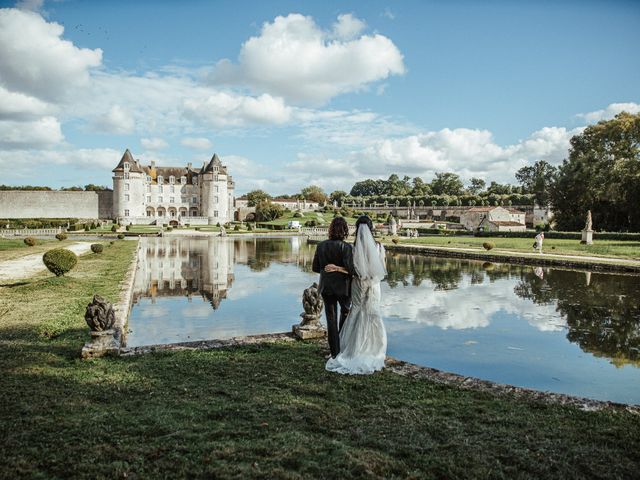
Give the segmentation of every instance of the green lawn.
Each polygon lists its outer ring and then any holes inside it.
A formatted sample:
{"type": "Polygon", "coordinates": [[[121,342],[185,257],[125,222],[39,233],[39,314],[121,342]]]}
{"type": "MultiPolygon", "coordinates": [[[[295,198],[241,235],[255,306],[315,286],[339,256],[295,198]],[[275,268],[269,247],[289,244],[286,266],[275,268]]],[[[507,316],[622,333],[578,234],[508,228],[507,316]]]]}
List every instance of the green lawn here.
{"type": "MultiPolygon", "coordinates": [[[[579,240],[557,239],[545,239],[543,243],[543,253],[589,256],[602,256],[640,260],[640,242],[634,241],[604,240],[595,240],[593,245],[580,245],[579,240]]],[[[481,244],[485,242],[494,242],[496,250],[506,250],[514,252],[534,252],[532,247],[534,238],[511,238],[489,237],[457,236],[439,236],[435,235],[416,238],[399,237],[400,244],[415,244],[437,246],[468,248],[474,248],[480,251],[485,251],[481,244]]]]}
{"type": "Polygon", "coordinates": [[[61,242],[55,239],[37,239],[37,244],[32,247],[27,246],[22,239],[8,239],[0,238],[0,261],[11,260],[27,255],[34,254],[42,254],[52,248],[63,248],[76,242],[71,238],[61,242]]]}
{"type": "Polygon", "coordinates": [[[82,314],[94,291],[114,300],[137,243],[116,242],[99,255],[82,256],[75,270],[58,279],[47,272],[25,281],[0,286],[0,466],[0,478],[166,478],[187,477],[230,478],[634,478],[640,464],[640,416],[623,412],[585,412],[572,408],[516,401],[399,376],[389,372],[362,377],[341,376],[324,371],[325,348],[311,343],[282,344],[233,348],[214,351],[161,353],[135,357],[79,360],[80,348],[88,336],[82,314]]]}

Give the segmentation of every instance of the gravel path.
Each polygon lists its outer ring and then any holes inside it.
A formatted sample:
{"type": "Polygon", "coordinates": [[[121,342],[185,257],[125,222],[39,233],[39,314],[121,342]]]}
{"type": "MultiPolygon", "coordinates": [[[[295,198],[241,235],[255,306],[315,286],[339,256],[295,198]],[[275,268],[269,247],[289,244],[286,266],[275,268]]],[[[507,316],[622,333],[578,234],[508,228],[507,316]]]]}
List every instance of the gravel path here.
{"type": "MultiPolygon", "coordinates": [[[[45,269],[42,259],[43,254],[31,254],[12,260],[8,260],[0,263],[0,281],[11,279],[20,279],[29,277],[45,269]]],[[[78,255],[85,253],[90,250],[91,242],[79,242],[73,244],[66,248],[78,255]]]]}

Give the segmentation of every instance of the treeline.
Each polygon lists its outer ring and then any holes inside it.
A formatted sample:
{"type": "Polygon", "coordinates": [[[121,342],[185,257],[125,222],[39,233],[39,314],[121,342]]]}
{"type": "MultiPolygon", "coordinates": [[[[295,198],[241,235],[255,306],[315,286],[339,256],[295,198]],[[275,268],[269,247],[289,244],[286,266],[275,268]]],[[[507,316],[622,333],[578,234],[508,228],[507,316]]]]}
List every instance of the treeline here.
{"type": "Polygon", "coordinates": [[[112,190],[106,186],[91,184],[86,185],[83,187],[80,186],[62,187],[59,189],[54,189],[50,187],[44,186],[32,186],[28,185],[22,186],[12,186],[2,184],[4,185],[0,185],[0,191],[8,191],[12,190],[25,191],[97,191],[112,190]]]}

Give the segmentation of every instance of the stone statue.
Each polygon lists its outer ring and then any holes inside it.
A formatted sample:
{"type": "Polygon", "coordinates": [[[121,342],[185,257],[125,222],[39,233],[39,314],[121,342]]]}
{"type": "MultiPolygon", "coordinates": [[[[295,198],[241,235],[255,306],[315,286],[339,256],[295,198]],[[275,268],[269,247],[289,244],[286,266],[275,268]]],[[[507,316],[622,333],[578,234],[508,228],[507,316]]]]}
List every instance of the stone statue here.
{"type": "Polygon", "coordinates": [[[323,301],[318,289],[318,285],[314,282],[310,287],[304,290],[302,300],[304,311],[300,316],[303,318],[301,325],[313,325],[319,323],[323,307],[323,301]]]}
{"type": "Polygon", "coordinates": [[[397,223],[394,216],[391,216],[391,218],[389,222],[389,233],[394,236],[397,234],[397,223]]]}
{"type": "Polygon", "coordinates": [[[92,332],[101,332],[109,330],[113,328],[115,321],[115,313],[112,304],[102,297],[96,294],[87,306],[85,314],[85,319],[92,332]]]}
{"type": "Polygon", "coordinates": [[[318,285],[314,282],[310,287],[304,290],[302,297],[302,302],[304,310],[300,315],[303,318],[300,324],[293,325],[292,330],[294,335],[300,339],[324,338],[326,332],[323,326],[320,322],[320,319],[323,307],[323,301],[318,289],[318,285]]]}
{"type": "Polygon", "coordinates": [[[586,220],[585,229],[583,230],[588,231],[592,230],[592,217],[591,212],[592,211],[588,210],[586,220]]]}

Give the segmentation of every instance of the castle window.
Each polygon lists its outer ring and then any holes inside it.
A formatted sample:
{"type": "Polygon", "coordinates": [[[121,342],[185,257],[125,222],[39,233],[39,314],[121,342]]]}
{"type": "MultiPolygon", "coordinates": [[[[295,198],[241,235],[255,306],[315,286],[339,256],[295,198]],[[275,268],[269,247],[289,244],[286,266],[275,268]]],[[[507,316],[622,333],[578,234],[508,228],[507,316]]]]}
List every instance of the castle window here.
{"type": "Polygon", "coordinates": [[[192,203],[195,204],[197,203],[197,198],[198,197],[194,196],[192,198],[192,203]]]}
{"type": "Polygon", "coordinates": [[[197,177],[194,176],[192,179],[192,183],[193,185],[197,185],[198,183],[197,177]]]}
{"type": "Polygon", "coordinates": [[[161,196],[158,197],[158,202],[161,203],[163,202],[163,197],[161,196]]]}
{"type": "Polygon", "coordinates": [[[127,194],[125,196],[125,201],[130,201],[130,196],[131,195],[127,194]]]}
{"type": "Polygon", "coordinates": [[[151,183],[152,179],[150,178],[152,177],[147,175],[146,179],[148,183],[151,183]]]}
{"type": "Polygon", "coordinates": [[[163,182],[163,176],[158,176],[157,178],[157,182],[160,186],[163,182]]]}
{"type": "Polygon", "coordinates": [[[174,176],[170,176],[169,179],[170,184],[174,184],[175,182],[175,178],[174,176]]]}
{"type": "Polygon", "coordinates": [[[125,162],[124,165],[124,170],[126,171],[130,170],[130,164],[127,162],[125,162]]]}
{"type": "Polygon", "coordinates": [[[186,177],[184,176],[182,176],[180,180],[181,184],[184,184],[182,185],[186,184],[186,177]]]}
{"type": "Polygon", "coordinates": [[[147,185],[147,192],[151,192],[151,186],[149,185],[147,185]]]}
{"type": "Polygon", "coordinates": [[[174,203],[174,197],[170,197],[170,203],[174,203]]]}
{"type": "Polygon", "coordinates": [[[129,173],[127,172],[124,173],[124,178],[127,179],[129,179],[129,173]]]}
{"type": "Polygon", "coordinates": [[[217,203],[219,203],[219,197],[217,196],[214,197],[214,202],[217,203]]]}
{"type": "Polygon", "coordinates": [[[214,211],[214,217],[218,217],[218,211],[214,211]]]}
{"type": "Polygon", "coordinates": [[[216,193],[219,192],[219,186],[215,186],[215,191],[216,193]]]}
{"type": "Polygon", "coordinates": [[[127,218],[130,214],[130,211],[128,210],[129,209],[125,210],[125,215],[127,218]]]}
{"type": "Polygon", "coordinates": [[[162,193],[163,191],[163,186],[160,185],[159,188],[159,192],[162,193]]]}
{"type": "Polygon", "coordinates": [[[128,191],[130,189],[130,185],[129,183],[125,183],[125,191],[128,191]]]}
{"type": "Polygon", "coordinates": [[[150,203],[151,201],[151,196],[147,196],[147,202],[150,203]]]}
{"type": "Polygon", "coordinates": [[[170,188],[171,193],[175,193],[175,187],[172,185],[170,188]]]}

